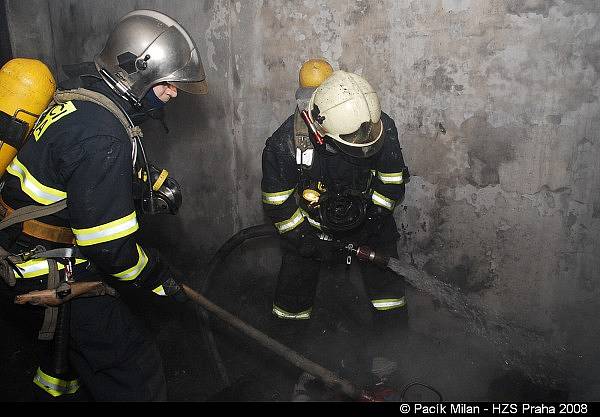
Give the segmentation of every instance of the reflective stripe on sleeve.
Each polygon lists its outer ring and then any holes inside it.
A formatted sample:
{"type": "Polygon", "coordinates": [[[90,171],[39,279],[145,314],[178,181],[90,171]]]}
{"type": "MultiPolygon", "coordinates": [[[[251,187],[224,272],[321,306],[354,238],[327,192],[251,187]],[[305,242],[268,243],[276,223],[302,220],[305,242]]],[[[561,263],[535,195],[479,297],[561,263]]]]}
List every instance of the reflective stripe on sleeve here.
{"type": "Polygon", "coordinates": [[[266,204],[275,205],[280,205],[284,203],[291,196],[295,189],[296,188],[292,188],[292,189],[284,191],[272,193],[262,192],[262,202],[266,204]]]}
{"type": "Polygon", "coordinates": [[[302,214],[308,221],[310,225],[318,229],[318,230],[322,230],[321,223],[311,218],[308,212],[301,210],[302,214]]]}
{"type": "Polygon", "coordinates": [[[60,396],[64,394],[73,394],[79,389],[80,385],[77,379],[68,381],[53,377],[45,373],[39,367],[33,380],[34,384],[36,385],[54,397],[60,396]]]}
{"type": "Polygon", "coordinates": [[[373,203],[380,206],[385,208],[391,211],[392,210],[394,209],[395,204],[394,200],[388,198],[381,194],[376,191],[373,191],[372,198],[373,203]]]}
{"type": "Polygon", "coordinates": [[[382,183],[387,184],[402,184],[403,182],[403,172],[393,173],[386,173],[378,172],[377,176],[381,181],[382,183]]]}
{"type": "MultiPolygon", "coordinates": [[[[44,259],[34,259],[29,261],[17,264],[15,264],[21,273],[24,278],[33,278],[45,275],[49,273],[49,267],[48,260],[44,259]]],[[[81,259],[77,258],[74,264],[80,264],[88,261],[85,259],[81,259]]],[[[57,262],[58,271],[64,269],[64,265],[57,262]]],[[[15,272],[15,278],[17,279],[22,278],[15,272]]]]}
{"type": "Polygon", "coordinates": [[[67,193],[63,191],[46,186],[36,180],[24,165],[15,157],[7,168],[7,171],[11,174],[19,178],[22,191],[38,203],[45,205],[49,205],[67,198],[67,193]]]}
{"type": "Polygon", "coordinates": [[[392,310],[397,308],[404,307],[406,303],[405,301],[405,297],[400,297],[402,298],[383,299],[371,300],[372,304],[374,308],[380,311],[392,310]]]}
{"type": "Polygon", "coordinates": [[[273,303],[273,311],[272,309],[273,314],[280,318],[295,320],[303,320],[310,319],[311,311],[312,313],[312,308],[298,313],[292,313],[288,312],[277,306],[273,303]]]}
{"type": "Polygon", "coordinates": [[[135,211],[129,215],[102,225],[83,229],[72,229],[78,245],[81,246],[87,246],[110,241],[127,236],[135,232],[139,227],[137,220],[135,211]]]}
{"type": "Polygon", "coordinates": [[[148,257],[140,246],[137,243],[136,246],[138,253],[138,261],[134,266],[116,274],[112,275],[117,278],[121,281],[130,281],[136,279],[144,269],[148,262],[148,257]]]}
{"type": "Polygon", "coordinates": [[[166,294],[163,286],[161,285],[151,291],[160,296],[166,296],[166,294]]]}
{"type": "Polygon", "coordinates": [[[288,232],[292,230],[298,226],[304,221],[304,217],[300,209],[297,209],[294,213],[289,219],[279,222],[275,223],[275,226],[280,234],[288,232]]]}

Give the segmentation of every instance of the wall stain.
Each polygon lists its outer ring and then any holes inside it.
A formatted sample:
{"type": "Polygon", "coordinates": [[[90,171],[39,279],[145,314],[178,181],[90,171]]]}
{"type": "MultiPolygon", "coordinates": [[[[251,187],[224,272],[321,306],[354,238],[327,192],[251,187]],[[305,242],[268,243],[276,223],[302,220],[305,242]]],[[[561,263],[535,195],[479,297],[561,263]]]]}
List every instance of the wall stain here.
{"type": "Polygon", "coordinates": [[[487,114],[480,113],[471,117],[463,122],[460,128],[460,133],[468,144],[468,153],[470,168],[467,174],[467,178],[468,182],[477,187],[484,187],[499,184],[499,168],[502,163],[514,160],[516,156],[515,149],[512,141],[522,141],[525,136],[525,130],[520,128],[508,128],[502,127],[496,128],[490,125],[487,114]]]}
{"type": "Polygon", "coordinates": [[[555,0],[508,0],[506,4],[506,9],[507,13],[512,14],[519,16],[530,13],[541,15],[546,18],[549,16],[549,12],[552,7],[556,5],[555,0]]]}

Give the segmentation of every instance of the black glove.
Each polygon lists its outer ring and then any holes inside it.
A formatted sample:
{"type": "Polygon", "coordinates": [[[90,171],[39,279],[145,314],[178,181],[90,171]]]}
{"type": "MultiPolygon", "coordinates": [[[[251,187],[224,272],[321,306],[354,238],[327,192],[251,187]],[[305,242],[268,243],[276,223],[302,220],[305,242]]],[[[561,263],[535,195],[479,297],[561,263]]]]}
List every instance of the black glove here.
{"type": "Polygon", "coordinates": [[[334,261],[336,256],[340,251],[340,245],[335,242],[320,239],[314,228],[304,222],[300,227],[290,232],[285,236],[286,240],[292,244],[301,256],[314,259],[325,262],[330,262],[334,261]]]}
{"type": "Polygon", "coordinates": [[[170,278],[161,284],[165,296],[169,297],[178,302],[183,303],[189,300],[189,299],[177,281],[176,282],[174,278],[170,278]]]}
{"type": "Polygon", "coordinates": [[[305,257],[309,257],[324,262],[334,262],[336,259],[336,255],[340,254],[340,249],[339,245],[332,241],[322,240],[316,234],[312,234],[306,236],[302,239],[298,250],[301,255],[305,257]]]}

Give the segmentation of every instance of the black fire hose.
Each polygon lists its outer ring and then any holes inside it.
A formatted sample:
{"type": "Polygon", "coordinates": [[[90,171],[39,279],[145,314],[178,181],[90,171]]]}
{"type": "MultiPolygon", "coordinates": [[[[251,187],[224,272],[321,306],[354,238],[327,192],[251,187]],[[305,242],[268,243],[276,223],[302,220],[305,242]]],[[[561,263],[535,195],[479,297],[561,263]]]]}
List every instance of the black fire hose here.
{"type": "Polygon", "coordinates": [[[184,290],[187,296],[196,303],[196,313],[204,323],[206,328],[205,339],[213,358],[219,374],[224,384],[228,386],[230,381],[216,344],[211,328],[207,311],[212,313],[228,324],[237,329],[265,347],[281,356],[296,366],[311,374],[318,376],[327,386],[334,387],[349,397],[364,401],[373,401],[372,396],[367,392],[357,389],[352,383],[339,377],[330,371],[304,357],[237,318],[205,298],[202,294],[206,294],[210,289],[211,278],[228,255],[241,244],[250,239],[269,236],[278,236],[276,229],[270,223],[246,228],[236,234],[223,244],[209,262],[206,270],[201,294],[183,284],[184,290]]]}
{"type": "MultiPolygon", "coordinates": [[[[278,236],[278,233],[272,224],[264,224],[246,228],[235,234],[222,245],[208,263],[204,273],[204,278],[201,289],[201,294],[208,294],[211,283],[211,279],[230,253],[241,244],[250,239],[271,236],[278,236]]],[[[213,359],[217,372],[225,386],[230,386],[230,380],[227,371],[220,354],[210,324],[210,320],[206,310],[196,304],[196,313],[200,320],[204,323],[206,330],[203,334],[207,346],[213,359]]]]}
{"type": "MultiPolygon", "coordinates": [[[[210,289],[211,279],[221,264],[232,251],[247,240],[260,237],[279,236],[272,224],[264,224],[246,228],[235,234],[221,246],[209,262],[206,268],[200,294],[184,284],[184,290],[189,298],[195,302],[196,314],[205,326],[204,338],[212,356],[219,375],[225,386],[229,386],[230,382],[227,371],[219,352],[211,327],[207,311],[209,311],[227,323],[297,366],[311,374],[317,376],[327,385],[338,389],[349,397],[364,401],[376,401],[375,397],[370,393],[358,389],[350,382],[338,377],[334,373],[307,359],[239,319],[208,300],[202,294],[207,294],[210,289]]],[[[357,249],[349,249],[355,256],[364,261],[370,261],[382,267],[387,263],[387,258],[381,258],[368,248],[364,247],[357,249]]],[[[401,395],[401,401],[404,401],[404,396],[407,390],[413,386],[419,385],[429,389],[439,395],[439,401],[443,401],[441,394],[431,386],[417,382],[413,382],[404,388],[401,395]]]]}

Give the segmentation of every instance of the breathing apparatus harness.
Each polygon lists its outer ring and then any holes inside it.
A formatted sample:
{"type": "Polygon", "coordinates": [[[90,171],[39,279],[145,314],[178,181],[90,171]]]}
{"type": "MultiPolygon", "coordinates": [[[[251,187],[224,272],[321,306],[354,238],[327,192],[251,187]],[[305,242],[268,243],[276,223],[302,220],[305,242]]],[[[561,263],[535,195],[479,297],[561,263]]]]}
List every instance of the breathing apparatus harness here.
{"type": "Polygon", "coordinates": [[[306,110],[302,111],[296,108],[294,119],[294,144],[296,160],[300,179],[299,193],[303,203],[307,208],[308,214],[318,215],[323,232],[346,232],[357,228],[363,223],[366,217],[367,205],[370,200],[370,192],[372,176],[370,176],[364,188],[354,185],[350,187],[333,184],[323,184],[318,181],[316,185],[309,174],[312,169],[315,151],[329,152],[330,145],[318,132],[310,120],[306,110]],[[316,145],[311,139],[309,131],[315,136],[316,145]]]}

